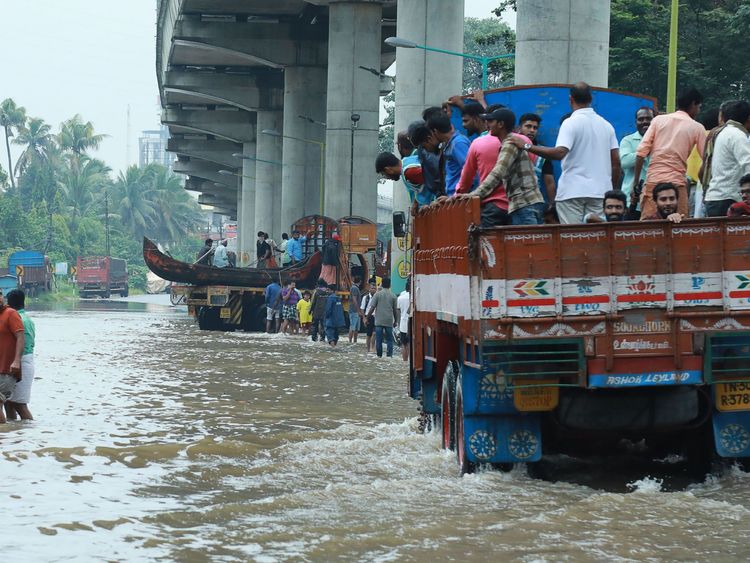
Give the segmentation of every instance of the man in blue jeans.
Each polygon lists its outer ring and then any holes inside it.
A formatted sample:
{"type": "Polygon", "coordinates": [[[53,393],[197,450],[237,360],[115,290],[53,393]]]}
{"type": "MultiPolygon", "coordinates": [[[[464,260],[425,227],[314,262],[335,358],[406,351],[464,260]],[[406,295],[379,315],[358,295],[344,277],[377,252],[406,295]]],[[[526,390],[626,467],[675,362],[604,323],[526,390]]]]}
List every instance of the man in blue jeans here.
{"type": "Polygon", "coordinates": [[[367,307],[367,315],[374,314],[375,323],[376,351],[378,357],[382,357],[383,349],[383,339],[385,339],[387,346],[387,356],[392,358],[394,345],[393,334],[393,328],[396,327],[399,319],[397,303],[397,297],[390,291],[391,281],[389,278],[383,278],[381,288],[370,301],[367,307]]]}
{"type": "Polygon", "coordinates": [[[359,331],[361,327],[361,320],[364,315],[361,309],[361,291],[359,287],[362,279],[358,276],[353,276],[353,284],[350,289],[349,304],[349,311],[348,309],[350,323],[349,326],[349,343],[356,343],[359,331]]]}

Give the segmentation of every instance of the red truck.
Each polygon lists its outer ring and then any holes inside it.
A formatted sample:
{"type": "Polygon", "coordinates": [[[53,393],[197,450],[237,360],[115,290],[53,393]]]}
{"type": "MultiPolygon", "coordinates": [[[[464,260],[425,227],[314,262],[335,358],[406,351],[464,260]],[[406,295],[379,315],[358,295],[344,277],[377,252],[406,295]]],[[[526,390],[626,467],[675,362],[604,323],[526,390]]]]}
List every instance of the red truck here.
{"type": "Polygon", "coordinates": [[[128,281],[127,262],[122,259],[106,257],[78,257],[77,266],[77,285],[80,297],[86,297],[97,295],[108,299],[113,292],[119,292],[122,297],[128,296],[129,290],[128,281]]]}

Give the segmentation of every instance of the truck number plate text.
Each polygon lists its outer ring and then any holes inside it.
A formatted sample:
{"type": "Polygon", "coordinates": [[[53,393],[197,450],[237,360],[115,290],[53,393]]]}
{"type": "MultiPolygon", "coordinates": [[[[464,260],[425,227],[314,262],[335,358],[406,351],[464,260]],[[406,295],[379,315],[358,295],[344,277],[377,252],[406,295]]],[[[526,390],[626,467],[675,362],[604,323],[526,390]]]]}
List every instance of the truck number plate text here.
{"type": "Polygon", "coordinates": [[[750,381],[739,383],[718,383],[715,387],[715,400],[716,408],[720,411],[741,411],[750,410],[750,381]]]}

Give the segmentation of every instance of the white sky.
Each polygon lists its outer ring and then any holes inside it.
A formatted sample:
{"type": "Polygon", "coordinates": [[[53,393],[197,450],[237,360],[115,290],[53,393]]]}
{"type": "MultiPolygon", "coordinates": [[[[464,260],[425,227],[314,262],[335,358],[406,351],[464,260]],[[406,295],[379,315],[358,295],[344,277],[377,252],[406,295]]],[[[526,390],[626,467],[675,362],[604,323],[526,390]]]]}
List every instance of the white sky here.
{"type": "MultiPolygon", "coordinates": [[[[125,167],[128,139],[130,143],[130,164],[138,162],[138,138],[142,130],[158,128],[160,111],[155,75],[155,34],[156,0],[0,0],[2,27],[0,34],[0,100],[10,97],[27,109],[28,115],[45,119],[56,130],[61,122],[77,113],[94,123],[97,132],[109,135],[96,155],[106,161],[116,172],[125,167]],[[126,135],[127,127],[126,112],[130,105],[130,135],[126,135]]],[[[491,10],[497,6],[498,0],[465,0],[465,15],[473,17],[492,17],[491,10]]],[[[515,26],[514,17],[507,22],[515,26]]]]}

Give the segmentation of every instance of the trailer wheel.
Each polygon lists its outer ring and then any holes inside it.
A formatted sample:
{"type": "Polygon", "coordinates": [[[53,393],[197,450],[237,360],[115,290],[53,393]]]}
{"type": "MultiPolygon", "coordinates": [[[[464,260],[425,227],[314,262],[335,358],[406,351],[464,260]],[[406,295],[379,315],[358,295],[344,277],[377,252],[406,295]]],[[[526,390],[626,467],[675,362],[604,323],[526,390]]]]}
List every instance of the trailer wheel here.
{"type": "Polygon", "coordinates": [[[459,468],[460,476],[469,473],[473,473],[476,469],[476,464],[468,460],[466,453],[466,442],[464,432],[464,418],[462,390],[462,377],[460,372],[456,381],[454,414],[455,418],[455,437],[456,445],[455,449],[459,468]]]}
{"type": "Polygon", "coordinates": [[[129,286],[127,285],[125,285],[123,289],[120,292],[121,297],[128,297],[129,293],[129,286]]]}
{"type": "Polygon", "coordinates": [[[104,299],[108,299],[111,297],[111,293],[109,289],[107,289],[101,293],[101,295],[104,299]]]}
{"type": "Polygon", "coordinates": [[[447,363],[442,382],[441,399],[441,416],[442,438],[442,445],[443,449],[455,450],[455,435],[454,431],[455,419],[455,384],[457,369],[456,362],[452,360],[447,363]]]}

